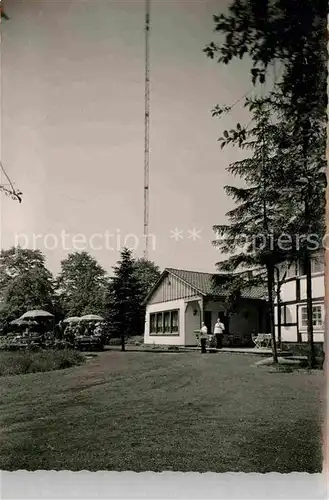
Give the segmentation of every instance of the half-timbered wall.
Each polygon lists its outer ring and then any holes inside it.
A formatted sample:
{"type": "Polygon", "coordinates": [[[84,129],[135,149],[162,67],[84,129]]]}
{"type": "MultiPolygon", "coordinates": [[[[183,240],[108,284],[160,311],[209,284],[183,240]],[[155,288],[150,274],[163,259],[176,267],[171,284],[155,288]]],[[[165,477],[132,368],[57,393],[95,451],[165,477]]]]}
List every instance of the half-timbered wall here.
{"type": "MultiPolygon", "coordinates": [[[[289,279],[282,284],[281,293],[281,338],[283,342],[307,342],[307,325],[303,319],[306,308],[306,276],[300,276],[293,279],[289,279]]],[[[312,287],[314,315],[321,307],[322,324],[315,322],[313,326],[314,330],[314,342],[323,342],[324,338],[324,276],[322,272],[312,274],[312,287]]],[[[278,312],[277,303],[275,303],[275,322],[276,336],[278,336],[278,312]]]]}

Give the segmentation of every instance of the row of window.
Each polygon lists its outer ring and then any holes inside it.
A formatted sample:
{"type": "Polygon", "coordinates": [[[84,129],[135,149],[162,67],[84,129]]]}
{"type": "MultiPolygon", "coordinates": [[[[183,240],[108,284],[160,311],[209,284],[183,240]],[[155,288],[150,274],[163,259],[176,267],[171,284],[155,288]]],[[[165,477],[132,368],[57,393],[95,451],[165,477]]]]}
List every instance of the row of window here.
{"type": "Polygon", "coordinates": [[[175,335],[179,334],[179,310],[169,310],[167,311],[159,312],[150,314],[150,318],[149,335],[175,335]]]}
{"type": "MultiPolygon", "coordinates": [[[[323,313],[323,309],[322,305],[316,304],[318,305],[313,305],[313,313],[312,318],[314,327],[319,328],[323,327],[324,322],[323,313]]],[[[281,325],[288,325],[292,323],[292,318],[291,313],[288,306],[284,305],[281,308],[281,325]]],[[[299,312],[300,328],[307,328],[308,324],[307,315],[307,306],[303,306],[299,307],[299,312]]]]}

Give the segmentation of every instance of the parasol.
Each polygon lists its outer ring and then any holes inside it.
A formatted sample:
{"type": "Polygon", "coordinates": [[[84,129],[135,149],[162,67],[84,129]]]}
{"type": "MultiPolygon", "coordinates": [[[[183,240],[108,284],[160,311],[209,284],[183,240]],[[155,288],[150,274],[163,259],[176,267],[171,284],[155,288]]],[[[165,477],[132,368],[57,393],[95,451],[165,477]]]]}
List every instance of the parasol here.
{"type": "Polygon", "coordinates": [[[38,318],[52,318],[53,316],[52,314],[46,311],[40,310],[30,310],[23,314],[19,319],[38,318]]]}
{"type": "Polygon", "coordinates": [[[24,319],[19,318],[10,322],[10,325],[25,326],[30,326],[39,324],[34,320],[24,319]]]}
{"type": "Polygon", "coordinates": [[[81,318],[76,316],[71,316],[73,317],[69,317],[63,320],[63,323],[71,323],[78,322],[82,319],[81,318]]]}
{"type": "Polygon", "coordinates": [[[79,319],[82,321],[104,321],[104,318],[101,316],[93,314],[91,314],[83,316],[79,319]]]}

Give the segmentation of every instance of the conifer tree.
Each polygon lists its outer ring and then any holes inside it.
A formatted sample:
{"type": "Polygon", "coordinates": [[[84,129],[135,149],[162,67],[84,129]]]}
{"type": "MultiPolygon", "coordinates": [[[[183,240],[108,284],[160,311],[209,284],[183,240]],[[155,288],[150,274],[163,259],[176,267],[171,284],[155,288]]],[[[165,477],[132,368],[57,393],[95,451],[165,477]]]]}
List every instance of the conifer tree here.
{"type": "Polygon", "coordinates": [[[308,243],[308,237],[315,228],[318,239],[323,235],[324,219],[324,192],[325,184],[323,169],[325,159],[326,115],[327,24],[328,4],[325,0],[306,0],[302,2],[295,0],[233,0],[229,7],[229,13],[214,16],[215,30],[226,38],[221,45],[211,42],[204,50],[209,57],[216,58],[220,63],[228,64],[235,58],[242,58],[246,55],[251,57],[251,79],[254,84],[258,82],[263,83],[273,72],[268,70],[278,62],[282,67],[280,78],[275,78],[273,91],[269,98],[278,113],[291,127],[289,158],[285,169],[282,164],[282,177],[285,183],[289,182],[294,198],[297,226],[306,235],[301,246],[301,256],[305,265],[307,288],[308,331],[309,353],[309,367],[313,366],[315,361],[313,341],[311,262],[312,252],[308,243]],[[316,218],[312,208],[315,202],[317,207],[316,218]]]}
{"type": "MultiPolygon", "coordinates": [[[[217,225],[213,228],[217,235],[214,244],[219,247],[224,254],[230,254],[229,258],[223,263],[218,264],[221,269],[232,270],[254,267],[263,269],[267,279],[267,294],[270,322],[270,328],[272,339],[273,361],[277,363],[277,355],[274,325],[274,300],[275,266],[288,258],[294,258],[293,240],[288,247],[283,248],[280,240],[283,228],[290,234],[292,227],[287,216],[292,209],[291,201],[278,196],[277,185],[281,174],[278,164],[280,138],[283,133],[281,124],[271,122],[271,105],[265,100],[261,99],[247,100],[249,108],[253,115],[253,126],[249,129],[244,128],[238,123],[236,130],[224,131],[224,136],[220,139],[222,147],[232,144],[250,152],[251,156],[243,160],[235,162],[227,168],[230,173],[244,180],[246,187],[225,186],[225,191],[236,202],[237,207],[227,213],[229,224],[225,225],[217,225]]],[[[242,287],[258,284],[262,278],[260,274],[252,284],[249,279],[246,283],[241,275],[228,284],[232,292],[242,287]]]]}
{"type": "Polygon", "coordinates": [[[135,272],[135,262],[132,256],[132,251],[127,248],[123,248],[121,252],[121,259],[118,261],[117,266],[113,267],[114,272],[114,276],[111,281],[108,294],[109,304],[109,311],[108,320],[111,326],[111,329],[116,331],[119,335],[121,340],[121,349],[125,352],[125,341],[126,337],[136,334],[140,323],[140,309],[142,292],[140,283],[135,272]]]}

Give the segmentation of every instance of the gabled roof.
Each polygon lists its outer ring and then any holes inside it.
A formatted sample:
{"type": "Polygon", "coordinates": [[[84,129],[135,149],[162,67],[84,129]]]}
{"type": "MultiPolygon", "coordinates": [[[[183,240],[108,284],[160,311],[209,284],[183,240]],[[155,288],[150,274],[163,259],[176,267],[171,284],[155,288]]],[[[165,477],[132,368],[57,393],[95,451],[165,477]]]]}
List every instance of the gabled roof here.
{"type": "Polygon", "coordinates": [[[164,270],[172,274],[183,281],[187,284],[191,286],[202,295],[208,295],[212,293],[213,287],[212,281],[213,275],[212,273],[184,270],[171,268],[167,268],[164,270]]]}
{"type": "MultiPolygon", "coordinates": [[[[228,275],[223,274],[211,273],[196,271],[184,270],[172,268],[165,268],[158,281],[151,290],[146,299],[145,302],[147,302],[162,281],[163,277],[169,273],[181,280],[196,290],[197,293],[204,296],[217,296],[224,297],[228,294],[224,287],[228,275]],[[219,276],[219,281],[223,280],[223,285],[216,285],[214,288],[213,279],[214,275],[219,276]]],[[[266,296],[266,291],[264,286],[250,286],[250,288],[243,290],[241,294],[242,298],[251,299],[265,300],[266,296]]]]}

